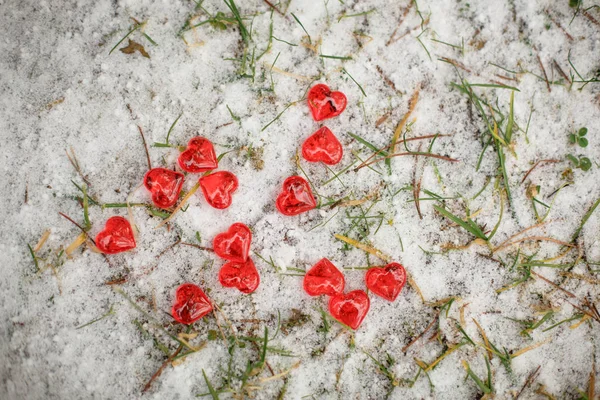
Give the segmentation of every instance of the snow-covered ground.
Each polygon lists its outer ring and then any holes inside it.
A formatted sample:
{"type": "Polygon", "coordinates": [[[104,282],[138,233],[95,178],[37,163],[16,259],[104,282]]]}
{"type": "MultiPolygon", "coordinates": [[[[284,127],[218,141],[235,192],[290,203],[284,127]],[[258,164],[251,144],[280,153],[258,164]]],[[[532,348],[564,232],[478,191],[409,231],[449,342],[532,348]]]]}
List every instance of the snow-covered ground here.
{"type": "MultiPolygon", "coordinates": [[[[600,8],[587,0],[576,10],[567,1],[347,0],[236,1],[248,36],[243,36],[226,0],[141,2],[137,1],[0,1],[0,180],[3,184],[0,244],[0,399],[150,398],[185,399],[209,393],[208,380],[220,398],[409,399],[479,399],[487,389],[502,399],[554,398],[573,399],[593,393],[593,366],[600,357],[600,321],[594,319],[593,304],[600,304],[600,211],[589,212],[600,197],[600,84],[589,81],[600,77],[600,8]],[[180,146],[196,135],[208,137],[223,156],[219,168],[235,173],[240,182],[231,207],[225,210],[211,209],[199,192],[191,197],[187,211],[177,213],[167,228],[144,207],[110,208],[89,204],[90,236],[96,236],[111,215],[128,216],[139,229],[135,251],[104,257],[83,245],[66,257],[62,252],[81,232],[58,212],[84,224],[80,186],[98,203],[151,203],[141,183],[148,166],[139,126],[149,144],[163,141],[179,114],[168,141],[180,146]],[[355,333],[327,317],[327,300],[304,294],[300,273],[325,256],[345,272],[346,290],[363,289],[365,268],[385,262],[335,238],[335,233],[359,241],[403,264],[412,279],[393,304],[372,294],[370,312],[355,333]],[[324,122],[345,146],[342,162],[330,168],[295,158],[302,141],[322,125],[312,119],[304,95],[316,81],[346,93],[349,107],[338,117],[324,122]],[[262,278],[257,291],[249,296],[219,285],[218,271],[223,262],[211,252],[175,242],[211,247],[213,237],[238,220],[253,230],[252,256],[262,278]],[[221,310],[196,322],[189,331],[169,316],[175,290],[183,281],[199,284],[221,310]],[[309,176],[322,207],[294,217],[281,216],[274,204],[284,178],[293,175],[309,176]],[[400,130],[399,140],[430,135],[428,139],[399,142],[395,153],[420,152],[354,170],[375,152],[363,142],[385,149],[408,110],[411,97],[414,109],[400,130]],[[466,221],[468,211],[486,242],[443,215],[444,209],[466,221]],[[586,126],[588,147],[569,143],[569,135],[586,126]],[[130,39],[143,46],[149,57],[121,52],[130,39]],[[592,167],[585,172],[566,156],[588,157],[592,167]],[[266,327],[269,332],[265,364],[261,362],[266,327]],[[39,250],[35,247],[48,229],[51,234],[39,250]],[[72,166],[66,152],[79,161],[80,173],[72,166]],[[486,382],[488,357],[492,382],[486,382]],[[130,30],[130,36],[109,53],[130,30]],[[460,161],[429,157],[428,153],[460,161]],[[36,265],[27,245],[35,251],[36,265]]],[[[148,146],[153,166],[176,167],[178,148],[148,146]]],[[[187,174],[184,190],[191,190],[198,175],[187,174]]]]}

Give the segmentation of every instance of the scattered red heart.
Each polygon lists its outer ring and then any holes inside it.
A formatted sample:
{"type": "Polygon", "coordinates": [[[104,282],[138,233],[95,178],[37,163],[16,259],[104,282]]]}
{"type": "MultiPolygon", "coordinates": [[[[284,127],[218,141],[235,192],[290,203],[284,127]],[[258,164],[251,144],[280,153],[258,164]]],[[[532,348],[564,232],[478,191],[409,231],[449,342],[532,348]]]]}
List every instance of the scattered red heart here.
{"type": "Polygon", "coordinates": [[[227,231],[216,235],[213,241],[213,248],[216,254],[220,257],[227,260],[237,262],[245,262],[248,257],[252,238],[252,234],[249,228],[245,225],[241,223],[234,223],[227,231]]]}
{"type": "Polygon", "coordinates": [[[258,287],[260,282],[260,278],[257,270],[251,258],[249,258],[244,262],[237,262],[231,261],[223,265],[219,273],[219,282],[225,287],[235,287],[243,293],[249,294],[255,291],[258,287]]]}
{"type": "Polygon", "coordinates": [[[311,296],[316,296],[324,294],[329,296],[333,296],[343,292],[345,284],[345,280],[343,275],[327,258],[323,258],[314,265],[305,275],[303,283],[304,290],[311,296]]]}
{"type": "Polygon", "coordinates": [[[370,268],[367,272],[365,276],[366,285],[369,290],[383,298],[391,302],[395,300],[398,296],[406,282],[406,272],[403,266],[398,263],[391,263],[382,268],[378,267],[370,268]]]}
{"type": "Polygon", "coordinates": [[[182,173],[163,168],[153,168],[146,173],[144,177],[144,185],[151,193],[153,203],[160,208],[167,209],[171,207],[176,203],[182,188],[184,181],[184,176],[182,173]]]}
{"type": "Polygon", "coordinates": [[[213,145],[208,139],[201,137],[194,137],[188,142],[187,149],[180,154],[178,160],[179,166],[185,171],[193,173],[199,173],[215,169],[219,166],[213,145]]]}
{"type": "Polygon", "coordinates": [[[232,201],[232,193],[236,191],[238,187],[238,181],[235,175],[227,171],[220,171],[201,177],[199,180],[200,185],[206,200],[212,207],[219,209],[224,209],[230,206],[232,201]]]}
{"type": "Polygon", "coordinates": [[[342,92],[336,91],[332,92],[328,86],[324,84],[317,84],[310,89],[308,93],[308,104],[315,121],[320,121],[340,115],[345,109],[347,102],[346,96],[342,92]]]}
{"type": "Polygon", "coordinates": [[[341,161],[343,154],[343,149],[341,144],[335,135],[331,131],[329,128],[324,126],[311,135],[310,137],[306,139],[302,146],[302,154],[305,159],[310,162],[322,162],[329,165],[335,165],[341,161]]]}
{"type": "Polygon", "coordinates": [[[213,310],[211,302],[201,288],[191,283],[185,283],[176,288],[175,301],[172,308],[172,315],[174,319],[183,324],[189,325],[206,315],[213,310]]]}
{"type": "Polygon", "coordinates": [[[293,216],[310,210],[316,208],[316,203],[308,182],[303,178],[299,176],[291,176],[284,181],[283,188],[276,201],[276,208],[283,214],[289,216],[293,216]]]}
{"type": "Polygon", "coordinates": [[[345,294],[343,293],[338,294],[330,298],[329,305],[330,314],[337,320],[355,330],[360,326],[368,312],[370,307],[370,301],[368,296],[363,290],[355,290],[345,294]]]}
{"type": "Polygon", "coordinates": [[[113,216],[107,220],[104,230],[98,233],[96,237],[96,246],[102,253],[109,254],[114,254],[130,250],[136,247],[136,243],[132,228],[128,220],[119,216],[113,216]]]}

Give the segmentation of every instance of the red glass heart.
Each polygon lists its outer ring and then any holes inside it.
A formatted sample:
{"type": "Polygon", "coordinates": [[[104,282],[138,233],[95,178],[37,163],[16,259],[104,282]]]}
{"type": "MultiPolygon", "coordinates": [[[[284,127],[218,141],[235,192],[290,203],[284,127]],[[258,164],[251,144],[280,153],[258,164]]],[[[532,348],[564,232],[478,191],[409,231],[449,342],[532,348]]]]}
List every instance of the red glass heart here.
{"type": "Polygon", "coordinates": [[[119,216],[113,216],[106,221],[104,230],[98,233],[96,237],[96,246],[102,253],[109,254],[114,254],[130,250],[136,247],[136,243],[132,228],[128,220],[119,216]]]}
{"type": "Polygon", "coordinates": [[[284,181],[283,188],[276,201],[276,208],[283,214],[289,216],[293,216],[310,210],[316,208],[316,203],[308,182],[300,176],[291,176],[284,181]]]}
{"type": "Polygon", "coordinates": [[[226,232],[216,235],[213,241],[213,249],[218,256],[229,261],[244,262],[247,260],[250,248],[252,238],[252,234],[249,228],[245,225],[241,223],[234,223],[226,232]]]}
{"type": "Polygon", "coordinates": [[[324,84],[317,84],[310,89],[308,93],[308,104],[315,121],[319,121],[340,115],[345,109],[347,102],[346,96],[342,92],[336,91],[332,92],[328,86],[324,84]]]}
{"type": "Polygon", "coordinates": [[[406,272],[403,266],[398,263],[391,263],[383,267],[375,267],[368,270],[365,276],[366,285],[368,289],[377,295],[391,302],[395,300],[406,283],[406,272]]]}
{"type": "Polygon", "coordinates": [[[370,301],[368,296],[363,290],[356,290],[345,294],[341,293],[330,298],[329,305],[330,314],[337,320],[355,330],[360,326],[368,312],[370,307],[370,301]]]}
{"type": "Polygon", "coordinates": [[[186,150],[181,153],[178,159],[179,166],[185,171],[193,173],[199,173],[215,169],[219,166],[213,145],[208,139],[201,137],[193,137],[188,143],[186,150]]]}
{"type": "Polygon", "coordinates": [[[312,268],[308,270],[304,278],[303,285],[305,292],[311,296],[316,296],[324,294],[329,296],[333,296],[344,291],[345,281],[343,274],[326,258],[323,258],[315,264],[312,268]]]}
{"type": "Polygon", "coordinates": [[[248,258],[246,262],[237,262],[231,261],[223,265],[219,273],[219,282],[225,287],[235,287],[243,293],[249,294],[255,291],[258,287],[260,282],[260,278],[257,270],[251,258],[248,258]]]}
{"type": "Polygon", "coordinates": [[[160,208],[166,209],[172,207],[177,201],[184,182],[184,176],[182,173],[163,168],[153,168],[146,173],[144,177],[144,185],[151,193],[153,203],[160,208]]]}
{"type": "Polygon", "coordinates": [[[305,160],[312,162],[322,162],[329,165],[334,165],[340,162],[343,155],[343,149],[341,144],[335,135],[331,131],[330,129],[324,126],[311,135],[310,137],[306,139],[302,146],[302,154],[305,160]]]}
{"type": "Polygon", "coordinates": [[[235,175],[227,171],[220,171],[201,177],[199,182],[207,202],[213,207],[219,209],[224,209],[230,206],[232,201],[232,194],[238,187],[238,181],[235,175]]]}
{"type": "Polygon", "coordinates": [[[191,283],[185,283],[176,288],[175,301],[172,308],[172,315],[174,319],[183,324],[189,325],[206,315],[213,310],[211,302],[201,288],[191,283]]]}

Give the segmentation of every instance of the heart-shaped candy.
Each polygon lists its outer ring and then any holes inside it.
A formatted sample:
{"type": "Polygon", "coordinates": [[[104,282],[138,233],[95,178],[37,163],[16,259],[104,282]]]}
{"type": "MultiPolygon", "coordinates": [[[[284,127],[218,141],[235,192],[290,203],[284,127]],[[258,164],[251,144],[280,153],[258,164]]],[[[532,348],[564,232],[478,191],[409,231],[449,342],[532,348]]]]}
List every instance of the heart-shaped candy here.
{"type": "Polygon", "coordinates": [[[319,121],[340,115],[345,109],[347,102],[346,96],[342,92],[336,91],[332,92],[328,86],[324,84],[317,84],[310,89],[308,93],[308,104],[315,121],[319,121]]]}
{"type": "Polygon", "coordinates": [[[244,262],[237,262],[231,261],[223,265],[219,273],[219,282],[225,287],[235,287],[243,293],[249,294],[255,291],[259,285],[260,279],[258,272],[251,258],[249,258],[244,262]]]}
{"type": "Polygon", "coordinates": [[[406,282],[406,272],[403,266],[398,263],[391,263],[383,267],[373,267],[368,270],[365,276],[366,285],[368,289],[377,295],[391,302],[395,300],[401,291],[406,282]]]}
{"type": "Polygon", "coordinates": [[[370,301],[368,295],[362,290],[355,290],[345,294],[343,293],[338,294],[330,298],[329,305],[329,311],[334,318],[339,321],[355,330],[360,326],[368,312],[370,307],[370,301]]]}
{"type": "Polygon", "coordinates": [[[245,225],[241,223],[234,223],[227,231],[216,235],[213,241],[213,248],[216,254],[220,257],[227,260],[237,262],[245,262],[248,257],[252,236],[250,229],[245,225]]]}
{"type": "Polygon", "coordinates": [[[316,296],[324,294],[329,296],[333,296],[343,292],[345,284],[345,280],[343,275],[327,258],[323,258],[314,265],[305,275],[303,283],[304,290],[311,296],[316,296]]]}
{"type": "Polygon", "coordinates": [[[213,145],[208,139],[201,137],[193,137],[188,143],[186,150],[179,155],[178,162],[179,166],[185,171],[193,173],[199,173],[215,169],[219,166],[213,145]]]}
{"type": "Polygon", "coordinates": [[[310,210],[316,208],[316,203],[308,182],[303,178],[299,176],[291,176],[284,181],[282,191],[277,198],[276,203],[277,209],[283,214],[289,216],[293,216],[310,210]]]}
{"type": "Polygon", "coordinates": [[[211,302],[201,288],[191,283],[185,283],[176,288],[175,300],[172,309],[172,315],[174,319],[183,324],[189,325],[206,315],[213,310],[211,302]]]}
{"type": "Polygon", "coordinates": [[[311,135],[310,137],[306,139],[302,146],[302,154],[305,160],[312,162],[322,162],[329,165],[334,165],[340,162],[343,155],[343,149],[341,144],[335,135],[331,131],[330,129],[324,126],[311,135]]]}
{"type": "Polygon", "coordinates": [[[201,177],[199,180],[200,185],[204,194],[206,201],[213,207],[219,209],[224,209],[230,206],[232,201],[232,194],[238,187],[238,181],[235,175],[227,171],[220,171],[201,177]]]}
{"type": "Polygon", "coordinates": [[[345,294],[343,293],[337,294],[329,299],[329,311],[332,317],[344,324],[355,330],[357,329],[365,318],[371,304],[367,295],[363,290],[355,290],[345,294]]]}
{"type": "Polygon", "coordinates": [[[109,254],[114,254],[130,250],[136,247],[136,243],[132,228],[128,220],[119,216],[115,216],[108,219],[106,222],[104,230],[98,233],[96,237],[96,246],[102,253],[109,254]]]}
{"type": "Polygon", "coordinates": [[[182,173],[163,168],[153,168],[146,173],[144,177],[144,185],[151,193],[153,203],[160,208],[167,209],[171,207],[176,203],[182,188],[184,181],[184,176],[182,173]]]}

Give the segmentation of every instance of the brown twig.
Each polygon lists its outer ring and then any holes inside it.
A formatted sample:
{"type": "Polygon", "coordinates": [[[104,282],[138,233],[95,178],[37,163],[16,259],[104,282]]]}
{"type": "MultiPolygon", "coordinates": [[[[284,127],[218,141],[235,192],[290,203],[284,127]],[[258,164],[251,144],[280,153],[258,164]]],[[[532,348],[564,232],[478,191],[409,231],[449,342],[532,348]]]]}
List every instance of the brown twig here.
{"type": "Polygon", "coordinates": [[[212,248],[201,246],[191,243],[181,242],[180,245],[184,245],[194,247],[205,251],[214,252],[214,249],[212,248]]]}
{"type": "Polygon", "coordinates": [[[539,164],[544,163],[556,163],[560,162],[560,160],[554,159],[543,159],[545,160],[540,160],[535,163],[528,171],[523,178],[521,182],[522,184],[530,174],[539,164]]]}
{"type": "Polygon", "coordinates": [[[470,69],[463,64],[458,61],[455,60],[447,57],[441,57],[440,60],[444,61],[453,65],[470,73],[472,72],[470,69]]]}
{"type": "Polygon", "coordinates": [[[593,23],[599,26],[600,26],[600,22],[593,17],[587,10],[583,10],[582,13],[585,17],[593,23]]]}
{"type": "Polygon", "coordinates": [[[429,157],[443,160],[451,162],[458,162],[461,160],[451,158],[449,157],[436,154],[424,153],[405,152],[403,153],[398,153],[379,158],[367,163],[362,164],[353,170],[355,172],[364,167],[374,164],[383,160],[392,158],[396,157],[407,156],[418,156],[429,157]]]}
{"type": "Polygon", "coordinates": [[[378,65],[377,64],[376,68],[378,72],[383,79],[385,83],[389,86],[396,92],[398,92],[398,91],[393,81],[391,81],[383,71],[381,67],[378,65]]]}
{"type": "Polygon", "coordinates": [[[172,362],[175,357],[180,353],[183,348],[183,344],[181,344],[173,354],[171,354],[168,358],[154,374],[146,384],[142,390],[142,393],[144,393],[148,390],[149,390],[154,380],[158,378],[162,373],[164,369],[168,365],[172,362]]]}
{"type": "Polygon", "coordinates": [[[525,383],[515,398],[515,400],[517,400],[521,395],[527,387],[528,387],[537,379],[541,365],[540,365],[531,373],[529,375],[525,382],[525,383]]]}
{"type": "Polygon", "coordinates": [[[559,73],[565,80],[571,84],[572,83],[571,80],[562,69],[555,59],[553,59],[553,63],[554,69],[558,71],[559,73]]]}
{"type": "Polygon", "coordinates": [[[439,309],[430,324],[426,327],[424,331],[414,338],[411,342],[401,349],[403,353],[405,352],[415,343],[427,333],[438,319],[439,317],[440,312],[439,309]]]}
{"type": "Polygon", "coordinates": [[[557,284],[548,279],[541,275],[533,271],[530,271],[531,274],[541,279],[552,286],[568,295],[569,297],[576,298],[576,296],[572,293],[561,287],[557,284]]]}
{"type": "Polygon", "coordinates": [[[269,1],[267,0],[263,0],[266,4],[278,13],[283,16],[284,14],[274,5],[269,1]]]}
{"type": "Polygon", "coordinates": [[[71,154],[70,155],[68,150],[65,150],[67,156],[71,164],[78,174],[82,179],[88,186],[91,186],[90,182],[89,182],[83,174],[81,170],[80,166],[75,154],[73,147],[70,147],[71,154]]]}
{"type": "Polygon", "coordinates": [[[556,21],[547,9],[546,12],[546,13],[551,20],[566,36],[570,41],[573,41],[574,40],[573,36],[570,35],[557,20],[556,21]]]}
{"type": "Polygon", "coordinates": [[[538,53],[537,58],[539,63],[541,67],[544,77],[547,87],[548,91],[551,92],[551,89],[549,81],[547,76],[546,71],[539,55],[538,53]]]}
{"type": "Polygon", "coordinates": [[[394,38],[398,30],[402,24],[404,20],[404,19],[412,7],[413,3],[412,0],[408,6],[409,7],[404,8],[403,14],[400,17],[398,25],[396,27],[390,37],[386,43],[386,46],[389,46],[394,38]]]}
{"type": "Polygon", "coordinates": [[[137,127],[142,138],[146,154],[148,166],[148,170],[151,170],[152,168],[149,152],[147,144],[142,128],[138,125],[137,126],[137,127]]]}

